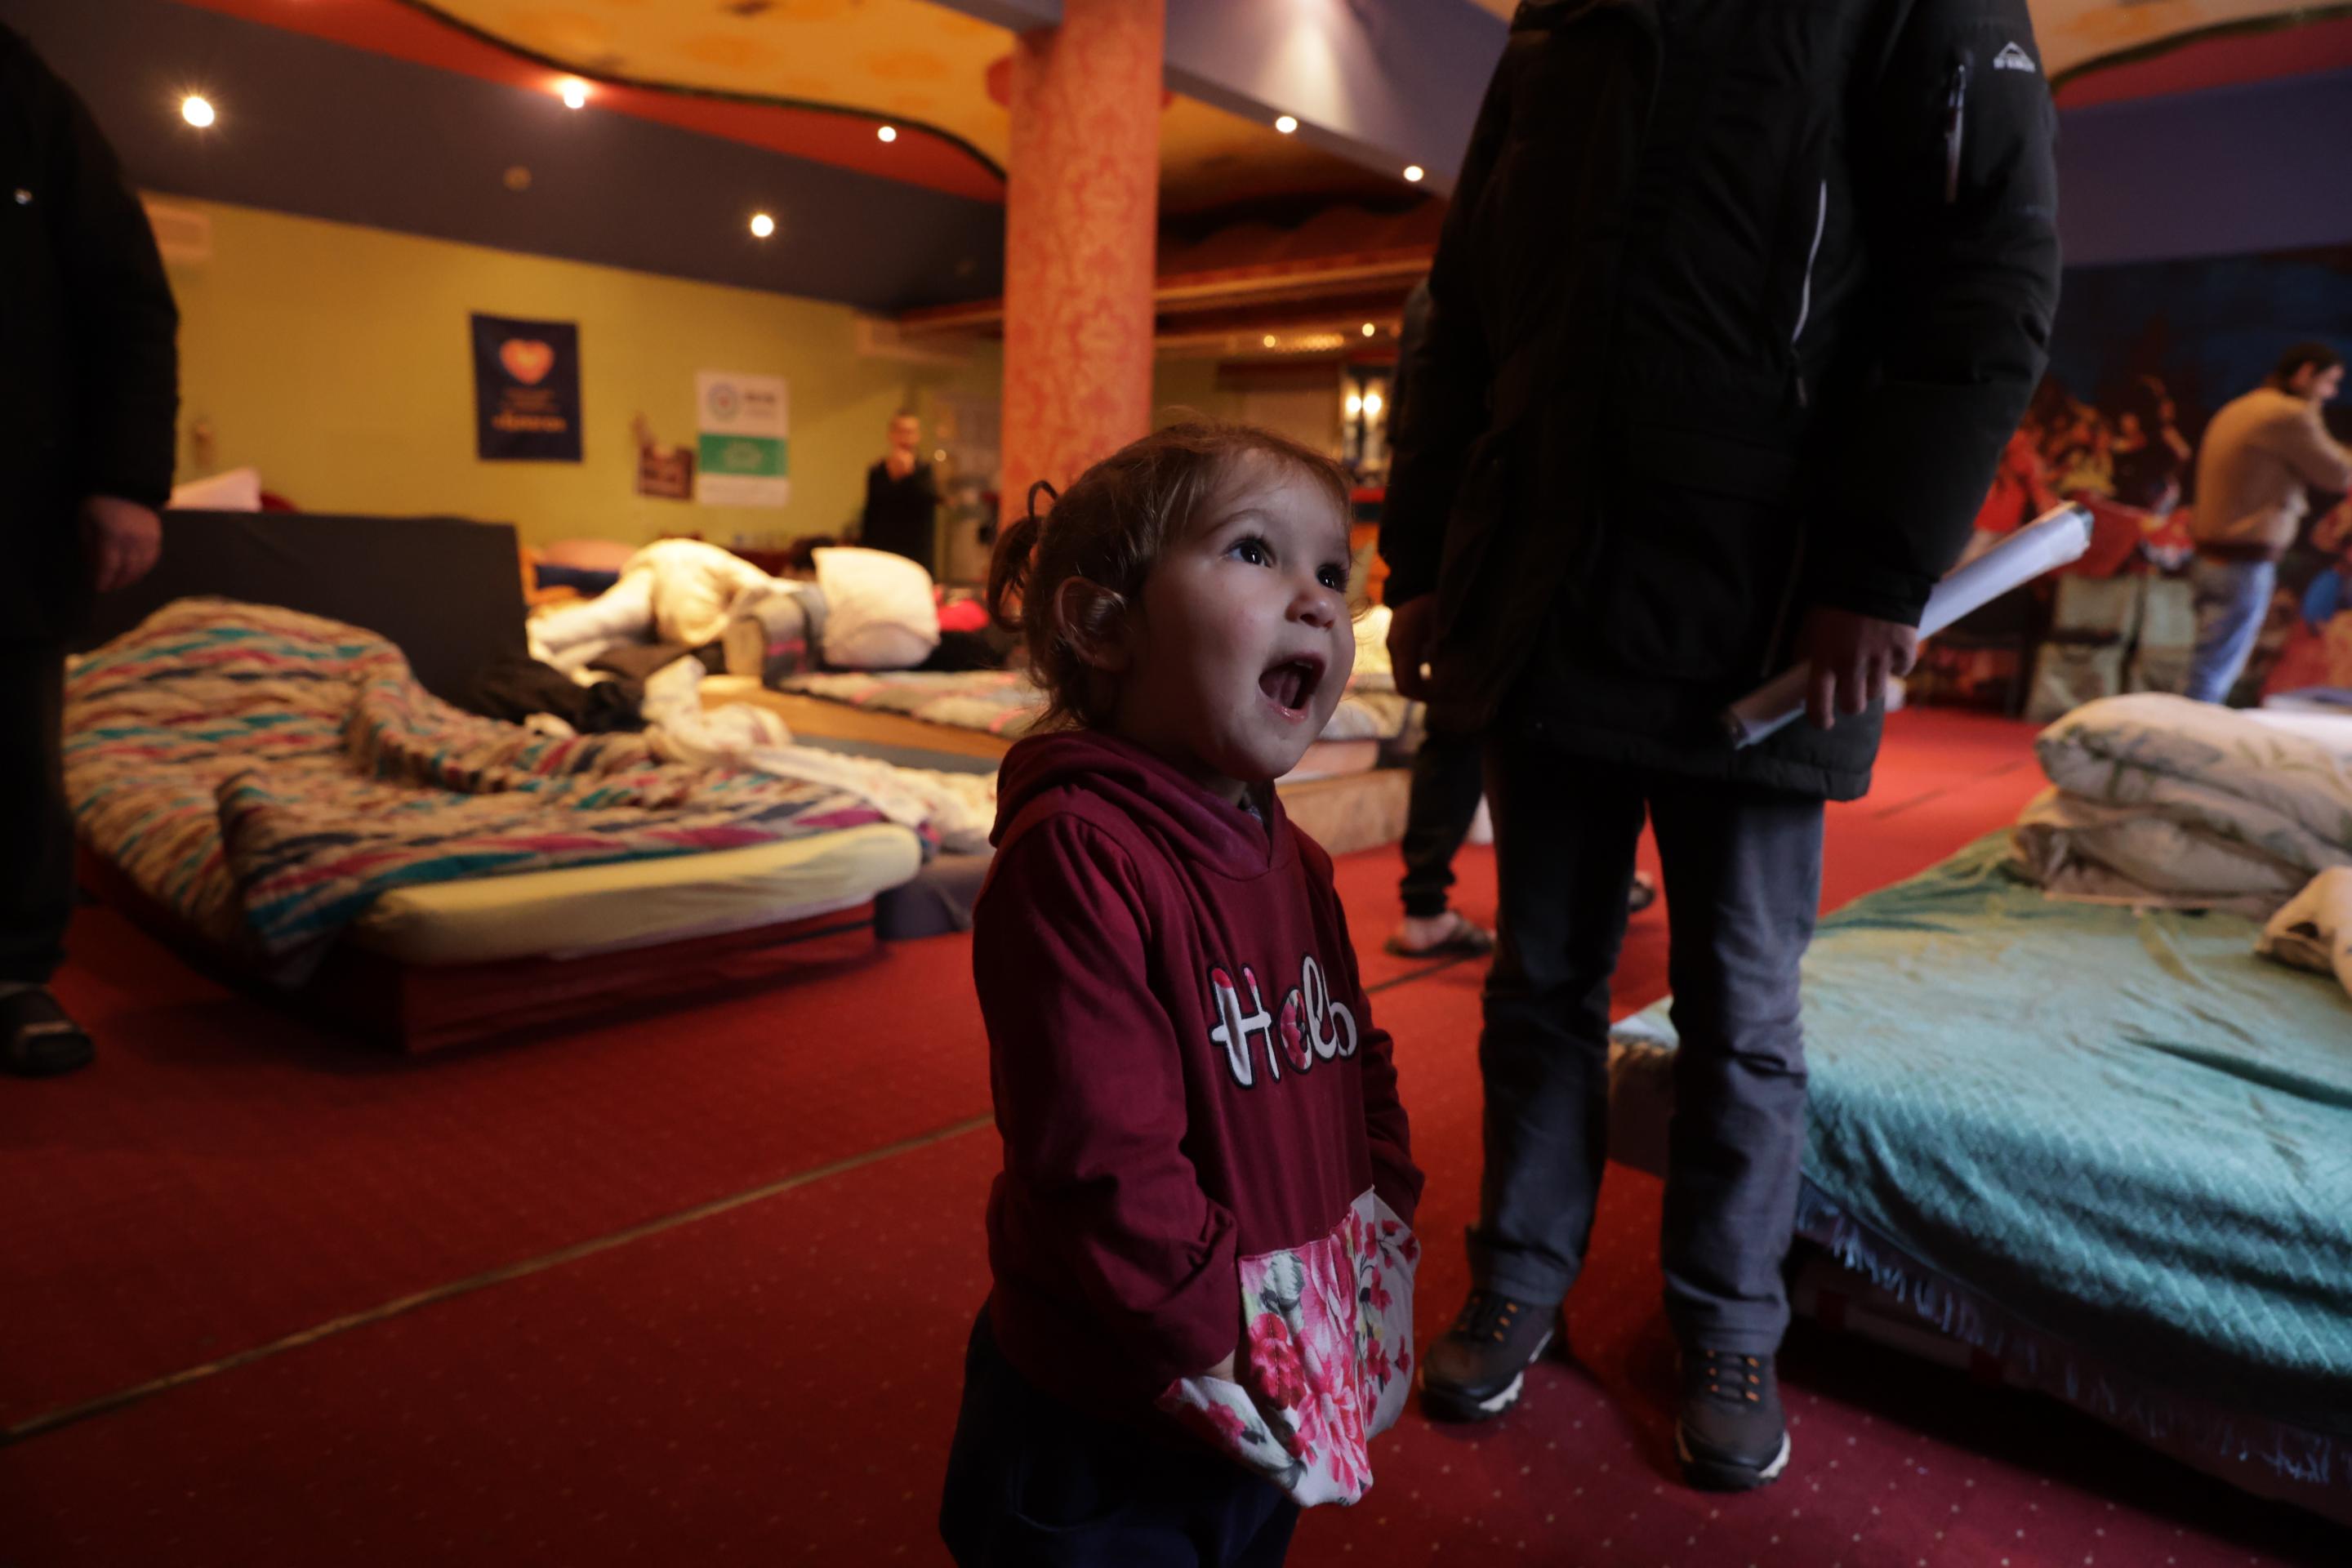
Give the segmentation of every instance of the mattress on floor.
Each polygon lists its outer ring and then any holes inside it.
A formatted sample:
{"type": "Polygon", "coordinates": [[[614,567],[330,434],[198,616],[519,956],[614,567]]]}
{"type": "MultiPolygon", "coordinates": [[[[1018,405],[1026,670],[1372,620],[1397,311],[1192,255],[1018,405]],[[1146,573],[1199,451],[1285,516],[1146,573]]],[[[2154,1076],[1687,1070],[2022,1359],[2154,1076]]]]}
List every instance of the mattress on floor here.
{"type": "Polygon", "coordinates": [[[1353,775],[1371,771],[1379,764],[1381,745],[1377,740],[1343,741],[1325,739],[1311,743],[1297,766],[1282,777],[1281,783],[1302,783],[1313,780],[1353,775]]]}
{"type": "Polygon", "coordinates": [[[736,849],[439,883],[392,891],[381,897],[351,928],[349,941],[406,964],[441,965],[485,963],[530,956],[574,956],[678,941],[799,920],[858,905],[913,879],[921,867],[921,845],[913,832],[893,825],[875,824],[736,849]]]}
{"type": "MultiPolygon", "coordinates": [[[[2287,1461],[2352,1486],[2352,1006],[2332,979],[2285,969],[2254,955],[2255,922],[2239,918],[2053,901],[2004,871],[2005,835],[1992,835],[1913,879],[1861,900],[1825,920],[1804,968],[1804,1001],[1811,1099],[1800,1228],[1885,1279],[1909,1281],[1918,1307],[1963,1334],[1993,1331],[1953,1301],[1969,1300],[2157,1387],[2256,1419],[2214,1439],[2243,1443],[2257,1430],[2300,1433],[2305,1451],[2287,1461]]],[[[1614,1152],[1642,1163],[1656,1157],[1672,1097],[1672,1029],[1664,1003],[1619,1026],[1612,1099],[1614,1152]]],[[[2151,1400],[2150,1421],[2174,1418],[2151,1400]]]]}

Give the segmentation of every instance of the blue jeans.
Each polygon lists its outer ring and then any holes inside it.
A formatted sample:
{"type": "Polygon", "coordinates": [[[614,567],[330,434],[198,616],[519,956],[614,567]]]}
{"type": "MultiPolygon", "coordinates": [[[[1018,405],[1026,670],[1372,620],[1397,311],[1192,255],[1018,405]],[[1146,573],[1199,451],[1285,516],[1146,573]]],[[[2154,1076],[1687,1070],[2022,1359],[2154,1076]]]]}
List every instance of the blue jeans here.
{"type": "Polygon", "coordinates": [[[2188,574],[2194,598],[2198,637],[2186,694],[2200,702],[2224,702],[2244,669],[2273,596],[2276,563],[2262,560],[2225,561],[2200,555],[2192,561],[2188,574]]]}
{"type": "Polygon", "coordinates": [[[1821,889],[1823,803],[1750,786],[1606,768],[1503,742],[1489,754],[1487,795],[1496,827],[1500,945],[1486,985],[1480,1060],[1485,1099],[1485,1165],[1480,1218],[1469,1239],[1475,1282],[1546,1311],[1568,1291],[1584,1261],[1607,1155],[1609,990],[1627,921],[1627,897],[1644,816],[1654,824],[1667,894],[1674,1023],[1679,1037],[1661,1246],[1668,1321],[1683,1344],[1760,1355],[1776,1351],[1789,1317],[1780,1268],[1792,1235],[1805,1124],[1806,1077],[1800,1017],[1799,965],[1812,935],[1821,889]]]}

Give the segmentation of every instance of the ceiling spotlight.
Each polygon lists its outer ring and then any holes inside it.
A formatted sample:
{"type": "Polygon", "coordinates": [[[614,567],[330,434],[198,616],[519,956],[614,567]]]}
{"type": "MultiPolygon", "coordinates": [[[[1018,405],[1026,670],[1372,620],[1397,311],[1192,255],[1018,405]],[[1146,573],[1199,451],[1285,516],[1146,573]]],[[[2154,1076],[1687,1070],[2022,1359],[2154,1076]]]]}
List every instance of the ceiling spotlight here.
{"type": "Polygon", "coordinates": [[[1296,118],[1287,114],[1277,117],[1274,123],[1275,129],[1280,133],[1286,135],[1293,133],[1297,130],[1298,122],[1296,118]]]}
{"type": "Polygon", "coordinates": [[[577,77],[567,77],[561,82],[559,90],[561,99],[567,108],[576,110],[584,107],[590,96],[588,84],[577,77]]]}
{"type": "Polygon", "coordinates": [[[183,118],[191,126],[201,129],[212,126],[216,117],[213,107],[203,96],[190,95],[184,99],[180,107],[183,118]]]}
{"type": "Polygon", "coordinates": [[[1379,415],[1383,405],[1383,399],[1378,392],[1369,392],[1364,395],[1362,401],[1362,411],[1366,416],[1375,416],[1379,415]]]}
{"type": "Polygon", "coordinates": [[[895,127],[887,124],[879,127],[877,132],[878,140],[886,143],[893,142],[897,140],[898,133],[895,127]]]}
{"type": "Polygon", "coordinates": [[[1361,334],[1368,339],[1376,335],[1376,326],[1374,322],[1367,321],[1361,325],[1361,334]]]}
{"type": "Polygon", "coordinates": [[[1266,334],[1262,338],[1263,346],[1268,349],[1276,347],[1277,340],[1274,334],[1266,334]]]}
{"type": "Polygon", "coordinates": [[[761,212],[753,215],[750,221],[750,230],[754,237],[763,239],[772,236],[775,229],[775,222],[771,215],[761,212]]]}
{"type": "Polygon", "coordinates": [[[1425,172],[1422,166],[1417,164],[1408,164],[1402,172],[1402,176],[1409,183],[1417,183],[1423,179],[1425,172]]]}

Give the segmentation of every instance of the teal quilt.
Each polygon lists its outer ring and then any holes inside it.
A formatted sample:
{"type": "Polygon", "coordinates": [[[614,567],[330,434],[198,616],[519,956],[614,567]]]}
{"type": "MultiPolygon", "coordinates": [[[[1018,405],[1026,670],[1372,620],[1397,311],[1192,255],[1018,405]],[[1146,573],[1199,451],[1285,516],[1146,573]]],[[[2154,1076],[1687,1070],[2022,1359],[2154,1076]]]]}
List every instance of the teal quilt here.
{"type": "MultiPolygon", "coordinates": [[[[2315,1433],[2352,1436],[2352,1004],[2333,979],[2285,969],[2253,954],[2257,925],[2241,917],[2055,902],[2005,871],[2006,835],[1987,838],[1918,877],[1863,899],[1824,921],[1803,975],[1811,1107],[1803,1169],[1810,1190],[1898,1251],[2031,1325],[2158,1384],[2315,1433]]],[[[1620,1031],[1671,1044],[1664,1003],[1620,1031]]]]}

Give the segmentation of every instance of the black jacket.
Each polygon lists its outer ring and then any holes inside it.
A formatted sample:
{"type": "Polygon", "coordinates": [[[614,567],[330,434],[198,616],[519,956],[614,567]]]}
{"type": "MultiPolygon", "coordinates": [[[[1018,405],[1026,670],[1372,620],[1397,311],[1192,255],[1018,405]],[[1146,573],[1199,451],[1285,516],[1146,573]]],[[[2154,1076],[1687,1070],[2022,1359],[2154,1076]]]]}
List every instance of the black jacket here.
{"type": "Polygon", "coordinates": [[[88,613],[91,570],[78,531],[78,508],[84,497],[104,493],[160,509],[172,488],[177,402],[176,311],[148,221],[98,129],[79,101],[16,35],[0,26],[0,639],[45,639],[69,636],[88,613]]]}
{"type": "Polygon", "coordinates": [[[1800,725],[1751,752],[1733,753],[1713,723],[1721,706],[1788,662],[1805,610],[1824,604],[1915,624],[1936,579],[1956,556],[2044,362],[2057,290],[2053,110],[2022,0],[1525,0],[1482,109],[1436,256],[1410,426],[1398,432],[1381,538],[1391,602],[1439,595],[1433,667],[1443,710],[1469,726],[1497,724],[1572,754],[1850,798],[1865,791],[1879,734],[1876,712],[1822,734],[1800,725]]]}

